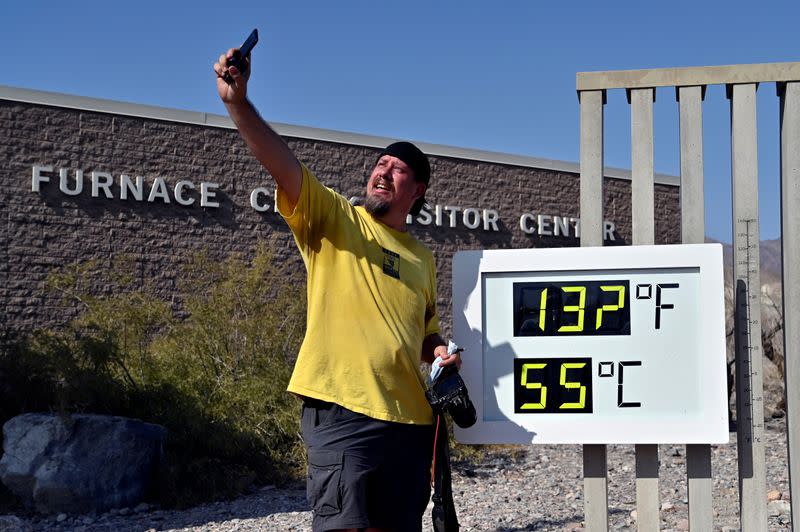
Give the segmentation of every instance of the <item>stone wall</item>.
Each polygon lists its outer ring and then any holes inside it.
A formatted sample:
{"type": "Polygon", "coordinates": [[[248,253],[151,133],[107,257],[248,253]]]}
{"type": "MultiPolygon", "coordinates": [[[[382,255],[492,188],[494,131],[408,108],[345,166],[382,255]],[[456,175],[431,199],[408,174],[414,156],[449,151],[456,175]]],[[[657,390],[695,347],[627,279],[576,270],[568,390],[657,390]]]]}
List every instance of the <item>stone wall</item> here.
{"type": "MultiPolygon", "coordinates": [[[[4,308],[0,330],[21,331],[57,326],[77,314],[78,308],[64,306],[59,295],[44,289],[48,274],[64,265],[91,259],[110,268],[115,257],[128,256],[138,283],[152,282],[161,296],[178,308],[175,292],[182,266],[193,252],[204,249],[221,258],[235,252],[249,258],[260,241],[266,243],[280,261],[290,261],[302,272],[303,268],[288,229],[274,210],[271,194],[259,198],[271,207],[265,213],[257,212],[250,204],[250,192],[259,186],[274,191],[270,177],[250,154],[235,130],[10,101],[0,101],[0,211],[0,304],[4,308]],[[119,175],[144,176],[144,201],[120,200],[119,175]],[[59,171],[67,168],[69,185],[74,188],[75,170],[83,169],[83,192],[71,197],[59,191],[59,171]],[[109,200],[102,189],[92,198],[91,171],[109,172],[114,180],[109,200]],[[172,188],[179,180],[190,180],[195,187],[186,197],[196,200],[189,207],[176,204],[172,188]],[[219,208],[200,207],[200,182],[219,183],[215,198],[219,208]],[[163,177],[169,191],[169,204],[158,198],[146,201],[154,178],[163,177]],[[32,192],[32,168],[37,165],[51,167],[49,182],[41,182],[39,192],[32,192]]],[[[574,173],[431,155],[433,179],[427,197],[430,204],[498,210],[499,232],[467,228],[459,221],[456,228],[412,224],[410,230],[435,251],[438,266],[439,306],[446,335],[450,332],[450,263],[455,250],[486,248],[514,248],[579,245],[577,238],[527,235],[519,227],[520,214],[528,212],[578,217],[579,176],[574,173]]],[[[348,197],[360,194],[379,150],[375,148],[300,138],[286,138],[299,157],[325,183],[348,197]]],[[[677,243],[680,237],[679,189],[672,186],[656,185],[656,242],[677,243]]],[[[629,180],[606,179],[605,217],[617,224],[617,244],[631,243],[629,180]]]]}

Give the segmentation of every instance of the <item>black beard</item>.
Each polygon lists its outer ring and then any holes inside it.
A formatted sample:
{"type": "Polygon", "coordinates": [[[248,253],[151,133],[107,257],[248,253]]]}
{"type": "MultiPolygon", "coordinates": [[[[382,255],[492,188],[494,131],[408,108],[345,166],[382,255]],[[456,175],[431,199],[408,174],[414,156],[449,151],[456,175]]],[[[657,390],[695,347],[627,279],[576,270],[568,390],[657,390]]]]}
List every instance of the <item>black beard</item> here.
{"type": "Polygon", "coordinates": [[[385,215],[389,211],[390,207],[390,202],[368,195],[365,200],[364,205],[365,209],[372,215],[378,217],[385,215]]]}

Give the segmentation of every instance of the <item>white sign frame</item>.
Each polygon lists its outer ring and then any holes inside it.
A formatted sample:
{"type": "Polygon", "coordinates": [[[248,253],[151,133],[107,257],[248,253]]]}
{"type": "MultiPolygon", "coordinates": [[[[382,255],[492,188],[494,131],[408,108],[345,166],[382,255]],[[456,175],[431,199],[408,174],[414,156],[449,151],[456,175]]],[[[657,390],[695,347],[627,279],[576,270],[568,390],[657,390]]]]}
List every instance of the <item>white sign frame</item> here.
{"type": "MultiPolygon", "coordinates": [[[[461,372],[476,408],[478,422],[468,430],[455,427],[455,438],[461,443],[488,444],[508,443],[639,444],[720,444],[729,442],[725,332],[724,285],[722,262],[722,246],[718,244],[685,244],[677,245],[522,249],[461,251],[455,254],[452,267],[454,340],[464,349],[461,372]],[[537,275],[568,272],[578,275],[602,275],[634,270],[671,271],[688,269],[699,276],[697,300],[699,304],[696,314],[702,334],[697,334],[694,343],[702,372],[703,386],[696,386],[692,392],[698,397],[699,411],[684,420],[674,415],[665,420],[658,419],[618,420],[611,416],[599,418],[593,413],[513,415],[502,420],[485,421],[484,412],[484,334],[486,321],[484,304],[492,295],[484,293],[485,279],[495,274],[537,275]]],[[[507,391],[499,392],[503,385],[496,385],[495,390],[503,399],[492,398],[497,402],[506,401],[507,391]]],[[[593,370],[594,383],[598,377],[593,370]]],[[[567,343],[570,338],[559,338],[567,343]]]]}

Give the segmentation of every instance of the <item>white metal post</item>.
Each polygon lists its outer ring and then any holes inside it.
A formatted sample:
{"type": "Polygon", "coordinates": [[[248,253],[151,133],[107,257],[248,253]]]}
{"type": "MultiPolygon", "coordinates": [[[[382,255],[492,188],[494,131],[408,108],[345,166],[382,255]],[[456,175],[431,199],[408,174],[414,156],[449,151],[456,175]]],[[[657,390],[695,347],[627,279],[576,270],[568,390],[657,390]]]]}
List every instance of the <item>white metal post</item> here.
{"type": "MultiPolygon", "coordinates": [[[[634,245],[654,244],[655,234],[654,158],[653,105],[655,93],[654,89],[631,89],[629,96],[631,107],[632,185],[632,236],[634,245]]],[[[636,474],[637,526],[639,531],[650,532],[657,532],[660,524],[658,478],[659,465],[658,448],[656,444],[637,444],[635,448],[636,474]]]]}
{"type": "Polygon", "coordinates": [[[736,371],[740,509],[741,529],[746,532],[767,530],[766,502],[766,469],[765,464],[762,369],[759,249],[758,184],[756,104],[756,83],[730,85],[733,216],[734,238],[734,288],[736,371]]]}
{"type": "Polygon", "coordinates": [[[797,447],[800,442],[800,282],[800,197],[800,82],[789,82],[781,87],[781,202],[782,268],[785,370],[784,374],[787,411],[787,430],[792,519],[792,531],[800,532],[800,458],[797,447]]]}
{"type": "MultiPolygon", "coordinates": [[[[579,93],[581,122],[580,147],[580,194],[581,246],[603,246],[603,117],[604,91],[584,91],[579,93]]],[[[605,532],[608,528],[607,467],[606,445],[583,445],[585,525],[587,530],[593,532],[605,532]]]]}
{"type": "MultiPolygon", "coordinates": [[[[702,103],[704,88],[699,86],[677,87],[680,117],[681,211],[681,225],[682,243],[704,243],[704,181],[702,119],[702,103]]],[[[689,523],[691,531],[704,531],[713,529],[711,449],[709,445],[694,444],[686,446],[687,460],[687,484],[689,507],[689,523]]]]}

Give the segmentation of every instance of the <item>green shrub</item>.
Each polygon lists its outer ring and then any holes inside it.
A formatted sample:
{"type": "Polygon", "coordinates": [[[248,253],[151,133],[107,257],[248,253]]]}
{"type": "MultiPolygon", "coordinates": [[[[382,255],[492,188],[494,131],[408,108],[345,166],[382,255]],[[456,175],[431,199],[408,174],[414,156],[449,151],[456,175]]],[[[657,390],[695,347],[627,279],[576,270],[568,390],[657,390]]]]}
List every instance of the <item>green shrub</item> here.
{"type": "Polygon", "coordinates": [[[10,349],[0,359],[0,423],[24,411],[92,412],[134,417],[168,427],[167,458],[154,497],[165,506],[180,506],[210,499],[235,495],[253,483],[281,483],[298,477],[304,465],[304,453],[299,436],[299,402],[285,391],[291,371],[292,358],[297,351],[305,328],[305,299],[302,282],[282,269],[261,246],[250,264],[234,256],[221,262],[200,253],[192,259],[182,273],[179,289],[185,319],[174,319],[172,307],[157,297],[152,285],[135,286],[132,276],[116,273],[134,271],[128,260],[102,270],[93,262],[72,266],[51,277],[49,286],[83,309],[82,315],[59,331],[41,331],[12,343],[10,349]],[[93,296],[98,287],[106,287],[107,297],[93,296]]]}

